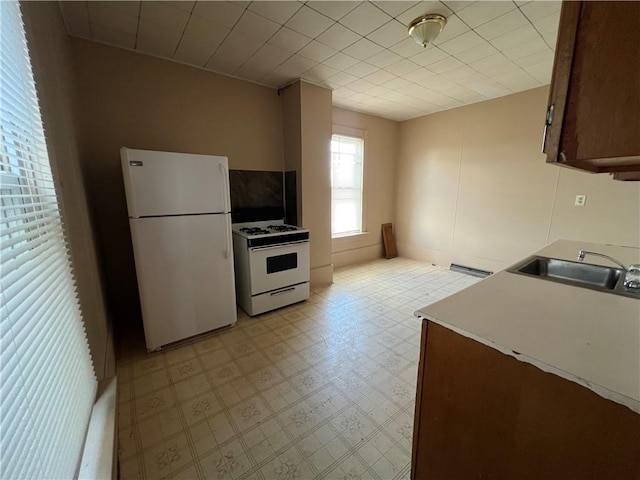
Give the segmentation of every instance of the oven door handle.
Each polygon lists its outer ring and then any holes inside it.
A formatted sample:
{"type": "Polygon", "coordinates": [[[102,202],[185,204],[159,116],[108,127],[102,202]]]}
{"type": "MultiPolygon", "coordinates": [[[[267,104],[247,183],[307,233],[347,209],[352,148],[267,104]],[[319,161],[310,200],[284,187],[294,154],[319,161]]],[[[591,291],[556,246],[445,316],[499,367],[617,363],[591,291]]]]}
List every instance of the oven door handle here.
{"type": "Polygon", "coordinates": [[[300,240],[302,241],[297,241],[277,244],[257,247],[249,247],[250,252],[251,251],[257,251],[270,249],[286,247],[292,245],[307,243],[309,243],[309,240],[300,240]]]}
{"type": "Polygon", "coordinates": [[[275,296],[289,292],[295,290],[295,287],[290,287],[281,290],[270,293],[271,296],[275,296]]]}

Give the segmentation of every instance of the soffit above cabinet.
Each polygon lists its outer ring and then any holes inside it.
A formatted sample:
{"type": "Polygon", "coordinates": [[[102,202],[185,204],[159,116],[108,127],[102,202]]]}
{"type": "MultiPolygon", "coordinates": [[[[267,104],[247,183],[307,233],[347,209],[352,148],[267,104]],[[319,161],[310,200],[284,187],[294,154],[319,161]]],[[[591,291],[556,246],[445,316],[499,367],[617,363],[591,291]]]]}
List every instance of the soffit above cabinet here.
{"type": "Polygon", "coordinates": [[[332,89],[334,105],[397,120],[404,120],[545,85],[550,83],[561,2],[551,1],[443,1],[372,1],[305,1],[237,1],[111,2],[107,1],[59,2],[67,31],[71,35],[179,62],[275,88],[281,87],[298,78],[332,89]],[[408,36],[406,27],[414,18],[427,13],[440,13],[449,21],[440,36],[424,50],[408,36]]]}

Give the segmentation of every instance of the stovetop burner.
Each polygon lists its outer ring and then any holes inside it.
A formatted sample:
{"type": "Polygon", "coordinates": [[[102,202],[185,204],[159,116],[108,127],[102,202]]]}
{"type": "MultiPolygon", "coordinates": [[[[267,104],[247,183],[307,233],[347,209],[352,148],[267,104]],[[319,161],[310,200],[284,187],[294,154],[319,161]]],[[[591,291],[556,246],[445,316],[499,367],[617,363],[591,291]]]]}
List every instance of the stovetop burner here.
{"type": "Polygon", "coordinates": [[[240,231],[244,232],[250,235],[256,235],[267,234],[271,233],[270,231],[263,228],[257,227],[243,227],[245,228],[240,228],[240,231]]]}
{"type": "Polygon", "coordinates": [[[283,232],[294,231],[298,230],[298,228],[294,226],[284,224],[281,224],[277,225],[270,225],[266,228],[274,232],[283,232]]]}

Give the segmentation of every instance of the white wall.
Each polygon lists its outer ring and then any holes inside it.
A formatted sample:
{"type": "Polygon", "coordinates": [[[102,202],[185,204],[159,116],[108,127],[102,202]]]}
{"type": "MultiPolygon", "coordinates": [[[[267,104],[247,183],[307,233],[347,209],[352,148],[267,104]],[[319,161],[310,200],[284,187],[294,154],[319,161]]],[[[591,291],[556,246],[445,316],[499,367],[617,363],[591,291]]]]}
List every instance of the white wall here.
{"type": "Polygon", "coordinates": [[[364,160],[363,199],[363,234],[332,239],[332,260],[335,267],[369,261],[383,256],[381,225],[394,221],[395,188],[396,166],[398,147],[398,123],[391,120],[334,107],[332,116],[334,132],[357,136],[362,135],[365,141],[364,160]]]}
{"type": "Polygon", "coordinates": [[[574,171],[545,163],[545,155],[540,152],[542,127],[548,90],[544,87],[407,121],[400,124],[400,150],[397,185],[396,234],[400,254],[448,266],[452,262],[495,271],[508,265],[559,238],[623,245],[640,246],[640,183],[614,181],[610,176],[574,171]],[[587,194],[587,204],[583,207],[573,206],[575,194],[587,194]]]}

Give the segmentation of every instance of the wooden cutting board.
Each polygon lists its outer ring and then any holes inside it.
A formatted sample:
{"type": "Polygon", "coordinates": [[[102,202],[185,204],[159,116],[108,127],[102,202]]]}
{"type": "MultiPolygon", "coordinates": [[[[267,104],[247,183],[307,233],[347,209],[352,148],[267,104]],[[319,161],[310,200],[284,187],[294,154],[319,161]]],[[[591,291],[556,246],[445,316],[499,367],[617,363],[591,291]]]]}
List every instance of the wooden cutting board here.
{"type": "Polygon", "coordinates": [[[382,224],[382,232],[385,251],[385,255],[387,259],[397,257],[397,252],[395,240],[393,233],[393,228],[392,223],[382,224]]]}

